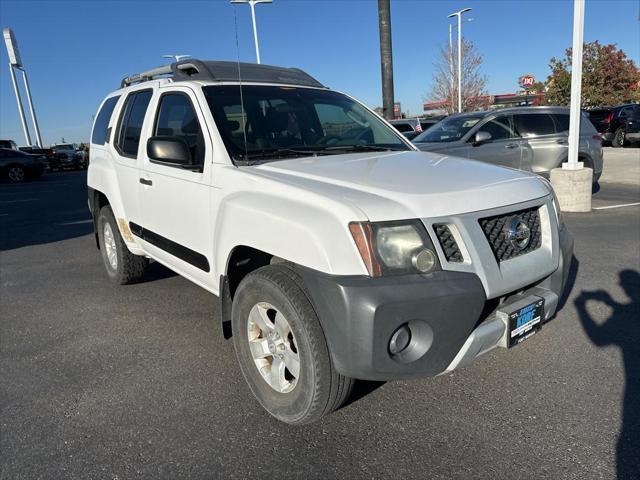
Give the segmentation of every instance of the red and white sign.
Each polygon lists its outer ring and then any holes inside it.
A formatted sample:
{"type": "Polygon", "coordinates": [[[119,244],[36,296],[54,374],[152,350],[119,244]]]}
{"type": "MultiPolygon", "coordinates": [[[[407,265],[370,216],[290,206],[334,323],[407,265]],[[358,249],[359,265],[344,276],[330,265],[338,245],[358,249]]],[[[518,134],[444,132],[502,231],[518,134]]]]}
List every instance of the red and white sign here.
{"type": "Polygon", "coordinates": [[[528,75],[523,75],[519,80],[520,86],[525,89],[534,85],[535,81],[535,77],[530,74],[526,74],[528,75]]]}

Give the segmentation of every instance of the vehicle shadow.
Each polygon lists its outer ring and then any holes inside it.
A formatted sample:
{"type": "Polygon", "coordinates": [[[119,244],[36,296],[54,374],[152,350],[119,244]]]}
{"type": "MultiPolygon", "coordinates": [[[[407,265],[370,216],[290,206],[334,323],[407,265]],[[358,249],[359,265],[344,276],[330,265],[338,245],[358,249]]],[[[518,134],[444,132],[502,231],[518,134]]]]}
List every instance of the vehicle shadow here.
{"type": "Polygon", "coordinates": [[[626,382],[624,388],[622,423],[617,446],[616,457],[618,480],[639,478],[640,468],[640,273],[635,270],[627,269],[619,272],[619,283],[629,299],[630,303],[617,303],[607,291],[601,290],[581,292],[574,302],[584,329],[591,341],[598,347],[614,345],[620,348],[623,356],[626,382]],[[588,309],[589,302],[594,302],[604,304],[613,310],[609,318],[602,323],[596,321],[588,309]]]}
{"type": "Polygon", "coordinates": [[[556,310],[558,312],[562,310],[566,304],[575,285],[578,273],[579,267],[579,260],[573,254],[571,261],[569,272],[565,286],[558,303],[558,306],[556,310]]]}
{"type": "Polygon", "coordinates": [[[387,382],[381,381],[376,381],[360,380],[356,379],[351,393],[347,398],[345,402],[341,405],[340,409],[346,407],[351,404],[356,402],[383,386],[387,382]]]}

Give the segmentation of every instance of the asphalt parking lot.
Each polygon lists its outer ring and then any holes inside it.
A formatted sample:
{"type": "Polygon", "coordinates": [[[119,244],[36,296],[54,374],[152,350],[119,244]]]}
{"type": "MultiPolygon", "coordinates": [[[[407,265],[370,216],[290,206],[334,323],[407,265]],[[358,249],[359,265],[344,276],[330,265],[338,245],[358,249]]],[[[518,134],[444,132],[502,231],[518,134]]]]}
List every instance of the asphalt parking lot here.
{"type": "Polygon", "coordinates": [[[564,214],[576,241],[571,291],[560,314],[532,339],[511,350],[497,350],[453,374],[429,379],[384,383],[360,383],[350,403],[318,424],[294,428],[270,418],[252,397],[237,366],[232,343],[223,339],[215,313],[215,297],[157,264],[152,264],[143,283],[119,288],[109,283],[92,235],[86,203],[85,171],[46,175],[41,181],[17,185],[0,184],[0,479],[65,478],[350,478],[633,479],[640,474],[640,205],[618,206],[640,202],[640,149],[606,150],[604,175],[590,214],[564,214]]]}

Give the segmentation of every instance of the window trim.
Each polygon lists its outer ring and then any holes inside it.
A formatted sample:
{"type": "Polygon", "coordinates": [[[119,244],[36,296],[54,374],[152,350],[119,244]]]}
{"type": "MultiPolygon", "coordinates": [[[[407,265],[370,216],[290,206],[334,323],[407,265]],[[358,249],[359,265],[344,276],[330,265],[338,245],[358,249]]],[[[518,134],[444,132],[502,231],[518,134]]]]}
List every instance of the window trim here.
{"type": "MultiPolygon", "coordinates": [[[[124,152],[120,147],[120,136],[124,117],[126,110],[128,100],[140,93],[151,92],[151,97],[149,101],[149,105],[147,105],[147,110],[151,103],[153,96],[154,88],[146,88],[142,89],[132,91],[128,93],[124,100],[120,113],[115,136],[114,138],[113,145],[116,150],[120,156],[132,159],[137,159],[138,155],[132,155],[124,152]]],[[[145,121],[148,112],[145,112],[145,121]]],[[[131,111],[130,110],[129,115],[130,117],[131,111]]],[[[144,127],[144,120],[143,125],[144,127]]],[[[139,150],[139,144],[138,147],[139,150]]]]}
{"type": "MultiPolygon", "coordinates": [[[[202,164],[200,169],[192,171],[199,173],[203,173],[206,162],[207,143],[205,138],[201,120],[195,107],[194,103],[188,93],[180,90],[170,90],[162,92],[157,101],[156,106],[152,130],[151,131],[151,136],[157,136],[156,132],[158,123],[160,110],[162,103],[164,97],[170,95],[180,95],[186,97],[189,102],[197,120],[201,135],[203,136],[205,150],[202,164]]],[[[180,170],[185,170],[177,165],[173,165],[160,161],[154,160],[146,156],[146,157],[149,162],[154,164],[172,168],[176,168],[180,170]]]]}

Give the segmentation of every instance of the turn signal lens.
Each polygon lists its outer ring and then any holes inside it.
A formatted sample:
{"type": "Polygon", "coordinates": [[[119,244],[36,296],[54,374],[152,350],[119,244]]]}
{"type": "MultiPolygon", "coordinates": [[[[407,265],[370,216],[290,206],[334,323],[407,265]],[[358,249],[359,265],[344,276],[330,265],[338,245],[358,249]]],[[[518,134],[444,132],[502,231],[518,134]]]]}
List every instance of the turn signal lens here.
{"type": "Polygon", "coordinates": [[[365,222],[351,222],[349,225],[349,229],[353,237],[359,252],[370,276],[375,277],[380,277],[382,274],[381,264],[376,260],[373,250],[373,236],[371,223],[365,222]]]}

